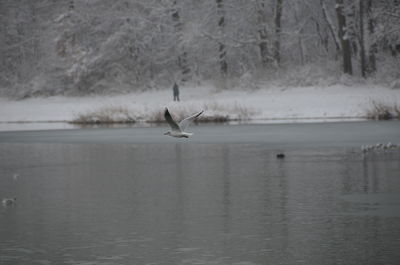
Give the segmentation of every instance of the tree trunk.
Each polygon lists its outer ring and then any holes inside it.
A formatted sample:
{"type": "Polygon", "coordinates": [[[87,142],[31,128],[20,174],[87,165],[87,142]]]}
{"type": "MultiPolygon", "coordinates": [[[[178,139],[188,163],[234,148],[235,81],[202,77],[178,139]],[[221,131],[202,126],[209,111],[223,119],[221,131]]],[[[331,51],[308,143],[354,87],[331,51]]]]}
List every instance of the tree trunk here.
{"type": "Polygon", "coordinates": [[[375,54],[377,53],[377,45],[375,40],[374,39],[375,25],[375,21],[373,17],[372,10],[372,0],[368,0],[367,4],[368,28],[368,33],[370,42],[371,42],[368,49],[368,73],[372,73],[376,71],[376,58],[375,54]]]}
{"type": "Polygon", "coordinates": [[[283,0],[276,0],[275,20],[275,42],[274,44],[275,48],[274,55],[277,65],[279,65],[281,60],[280,51],[280,42],[281,26],[282,8],[283,0]]]}
{"type": "Polygon", "coordinates": [[[335,28],[332,22],[330,17],[328,15],[326,8],[325,2],[324,0],[320,0],[320,3],[322,11],[323,16],[328,26],[329,31],[331,34],[334,41],[335,46],[336,50],[336,56],[335,56],[337,59],[337,53],[338,55],[341,49],[340,45],[340,41],[335,31],[335,28]]]}
{"type": "MultiPolygon", "coordinates": [[[[390,48],[392,55],[393,56],[395,57],[399,55],[400,53],[400,42],[396,41],[393,41],[395,42],[390,44],[390,48]]],[[[393,12],[400,11],[399,8],[400,4],[400,0],[394,0],[393,3],[393,12]]]]}
{"type": "MultiPolygon", "coordinates": [[[[218,45],[219,46],[218,50],[219,56],[220,72],[223,77],[226,77],[228,70],[228,66],[226,58],[227,51],[226,53],[226,47],[222,40],[220,39],[218,45]]],[[[218,24],[220,35],[221,36],[219,37],[223,37],[225,29],[225,12],[223,2],[223,0],[216,0],[217,8],[217,14],[219,15],[218,24]]]]}
{"type": "MultiPolygon", "coordinates": [[[[297,37],[299,52],[298,52],[300,59],[301,66],[302,65],[304,65],[306,61],[305,51],[303,43],[303,37],[302,33],[303,29],[302,27],[298,32],[297,37]]],[[[294,10],[294,20],[297,25],[301,24],[296,10],[294,10]]]]}
{"type": "Polygon", "coordinates": [[[348,34],[346,26],[346,18],[344,14],[344,10],[343,5],[344,5],[343,0],[336,0],[336,11],[339,30],[338,28],[338,33],[341,44],[342,51],[343,68],[343,72],[347,74],[352,75],[353,74],[351,56],[352,52],[351,51],[351,45],[348,34]]]}
{"type": "Polygon", "coordinates": [[[360,52],[360,65],[362,77],[366,78],[367,66],[365,50],[365,46],[364,27],[364,4],[363,6],[364,0],[359,0],[359,24],[360,34],[359,38],[360,52]]]}
{"type": "Polygon", "coordinates": [[[271,63],[271,58],[269,53],[268,44],[268,32],[266,27],[267,23],[266,19],[267,20],[265,12],[265,0],[259,0],[261,1],[257,1],[257,19],[259,30],[258,28],[259,41],[258,45],[260,53],[262,67],[265,68],[271,63]]]}
{"type": "MultiPolygon", "coordinates": [[[[187,53],[184,46],[181,46],[179,42],[178,45],[179,48],[177,62],[178,66],[181,70],[181,81],[188,81],[191,70],[188,64],[187,55],[187,53]]],[[[177,5],[177,1],[174,1],[173,4],[172,20],[173,20],[178,42],[180,41],[182,32],[182,23],[180,19],[179,9],[178,9],[177,5]]]]}

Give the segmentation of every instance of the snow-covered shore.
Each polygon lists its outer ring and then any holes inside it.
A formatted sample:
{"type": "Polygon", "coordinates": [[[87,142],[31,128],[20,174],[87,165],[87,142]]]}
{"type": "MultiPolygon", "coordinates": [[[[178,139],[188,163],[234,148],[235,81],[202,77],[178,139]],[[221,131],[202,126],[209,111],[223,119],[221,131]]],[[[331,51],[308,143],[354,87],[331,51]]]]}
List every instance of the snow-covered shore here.
{"type": "Polygon", "coordinates": [[[135,117],[146,120],[148,114],[163,110],[166,106],[176,111],[183,109],[190,112],[206,108],[206,115],[229,115],[230,119],[243,118],[261,122],[281,120],[307,120],[311,119],[324,120],[360,118],[365,118],[367,112],[372,106],[373,102],[400,106],[400,90],[392,89],[376,86],[366,86],[358,85],[348,86],[336,85],[327,87],[298,87],[284,88],[280,87],[260,89],[252,91],[230,90],[218,91],[211,87],[181,87],[181,102],[172,102],[172,90],[160,90],[120,95],[81,97],[63,97],[33,98],[17,101],[0,98],[0,130],[18,129],[20,127],[35,127],[33,126],[20,126],[24,123],[36,124],[38,129],[49,128],[66,128],[65,122],[74,120],[78,115],[104,108],[121,107],[128,109],[131,113],[135,113],[135,117]]]}

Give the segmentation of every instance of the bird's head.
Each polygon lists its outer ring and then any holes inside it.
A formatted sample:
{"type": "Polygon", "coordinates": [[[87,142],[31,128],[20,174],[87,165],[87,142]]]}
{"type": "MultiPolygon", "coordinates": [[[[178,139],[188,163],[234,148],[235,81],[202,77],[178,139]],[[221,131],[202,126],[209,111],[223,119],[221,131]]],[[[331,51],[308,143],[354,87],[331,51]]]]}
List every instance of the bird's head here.
{"type": "Polygon", "coordinates": [[[163,134],[165,135],[171,135],[171,133],[172,132],[168,131],[163,134]]]}

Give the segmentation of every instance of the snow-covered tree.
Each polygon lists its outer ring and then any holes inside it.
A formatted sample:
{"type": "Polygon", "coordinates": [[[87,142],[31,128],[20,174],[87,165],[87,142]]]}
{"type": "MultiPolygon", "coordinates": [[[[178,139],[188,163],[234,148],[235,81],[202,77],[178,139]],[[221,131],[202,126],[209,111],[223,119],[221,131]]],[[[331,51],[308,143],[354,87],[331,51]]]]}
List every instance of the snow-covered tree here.
{"type": "Polygon", "coordinates": [[[352,59],[352,54],[350,38],[351,31],[349,30],[350,28],[348,25],[346,14],[347,6],[345,0],[336,0],[336,10],[338,25],[338,35],[340,40],[342,57],[343,71],[344,73],[352,75],[353,74],[352,59]]]}
{"type": "Polygon", "coordinates": [[[43,0],[1,0],[0,5],[0,94],[24,96],[41,95],[106,93],[124,91],[132,91],[156,87],[169,87],[174,80],[190,81],[247,78],[265,78],[273,71],[284,72],[293,68],[316,64],[323,66],[334,64],[345,73],[373,78],[373,73],[378,73],[384,62],[398,60],[400,51],[400,0],[394,0],[244,0],[114,0],[71,0],[65,1],[43,0]]]}

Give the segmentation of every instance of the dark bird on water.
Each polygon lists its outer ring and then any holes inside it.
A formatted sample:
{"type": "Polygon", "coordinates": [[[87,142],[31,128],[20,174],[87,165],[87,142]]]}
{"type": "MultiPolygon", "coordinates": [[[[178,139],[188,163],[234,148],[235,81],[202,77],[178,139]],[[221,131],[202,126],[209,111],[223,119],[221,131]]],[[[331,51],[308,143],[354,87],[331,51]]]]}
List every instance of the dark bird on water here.
{"type": "Polygon", "coordinates": [[[2,204],[5,206],[10,206],[16,203],[16,198],[5,198],[2,200],[2,204]]]}

